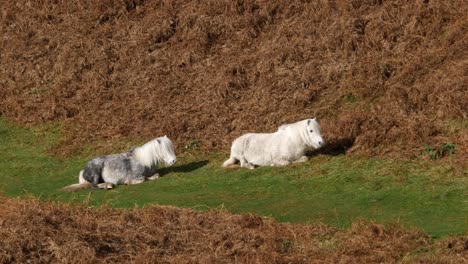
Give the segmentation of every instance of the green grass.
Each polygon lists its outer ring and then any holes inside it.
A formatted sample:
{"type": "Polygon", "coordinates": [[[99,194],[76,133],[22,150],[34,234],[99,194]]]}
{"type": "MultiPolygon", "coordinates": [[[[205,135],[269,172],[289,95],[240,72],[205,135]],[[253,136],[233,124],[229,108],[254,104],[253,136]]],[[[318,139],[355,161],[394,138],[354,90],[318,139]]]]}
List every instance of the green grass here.
{"type": "Polygon", "coordinates": [[[7,196],[25,196],[32,195],[45,199],[74,202],[86,201],[91,206],[105,204],[116,207],[144,206],[148,204],[172,205],[203,210],[214,208],[223,208],[235,213],[253,213],[288,222],[320,222],[345,228],[358,217],[382,223],[397,222],[406,227],[418,227],[435,237],[466,233],[468,225],[468,181],[465,173],[457,176],[451,167],[439,162],[415,160],[405,162],[386,159],[350,157],[343,155],[332,156],[322,155],[315,156],[309,162],[283,167],[264,167],[253,170],[220,168],[220,164],[227,158],[227,153],[220,153],[204,156],[187,152],[180,156],[178,163],[174,167],[161,169],[162,179],[131,186],[119,186],[113,190],[85,190],[74,193],[61,193],[60,188],[76,182],[78,173],[90,157],[61,159],[47,155],[47,149],[59,140],[59,128],[53,125],[24,129],[11,125],[0,118],[0,192],[7,196]]]}

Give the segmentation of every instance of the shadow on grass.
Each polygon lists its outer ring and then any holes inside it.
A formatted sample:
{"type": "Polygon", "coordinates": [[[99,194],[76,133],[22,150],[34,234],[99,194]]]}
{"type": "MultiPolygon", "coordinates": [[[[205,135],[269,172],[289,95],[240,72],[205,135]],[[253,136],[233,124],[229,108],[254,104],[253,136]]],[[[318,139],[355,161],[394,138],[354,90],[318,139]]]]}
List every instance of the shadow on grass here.
{"type": "Polygon", "coordinates": [[[208,164],[209,161],[208,160],[205,160],[201,161],[193,162],[186,164],[185,164],[178,166],[169,167],[161,168],[159,171],[160,175],[162,176],[166,174],[171,172],[180,173],[186,173],[194,171],[208,164]]]}
{"type": "Polygon", "coordinates": [[[307,156],[312,156],[320,154],[333,156],[337,156],[346,153],[348,149],[350,149],[353,145],[355,141],[355,138],[339,138],[341,139],[332,140],[326,144],[322,148],[312,151],[307,152],[307,156]]]}

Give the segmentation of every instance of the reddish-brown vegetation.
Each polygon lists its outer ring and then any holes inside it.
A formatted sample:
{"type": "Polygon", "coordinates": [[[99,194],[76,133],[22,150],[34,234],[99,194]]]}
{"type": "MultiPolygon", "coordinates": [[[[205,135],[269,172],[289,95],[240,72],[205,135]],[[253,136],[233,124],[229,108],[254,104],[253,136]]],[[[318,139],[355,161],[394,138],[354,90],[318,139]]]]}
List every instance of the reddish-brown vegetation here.
{"type": "Polygon", "coordinates": [[[451,141],[456,144],[458,160],[464,160],[468,151],[468,136],[465,127],[468,107],[467,78],[468,6],[464,0],[442,1],[364,0],[342,1],[256,1],[252,0],[166,1],[109,0],[101,1],[46,1],[6,1],[1,6],[0,27],[0,115],[24,123],[38,123],[51,120],[61,122],[67,137],[57,151],[68,151],[87,143],[108,142],[124,138],[150,138],[165,134],[173,138],[179,147],[193,140],[200,141],[206,150],[227,149],[232,139],[248,131],[272,131],[281,124],[315,116],[321,118],[324,136],[331,145],[352,144],[351,150],[363,153],[406,156],[417,154],[423,147],[451,141]]]}
{"type": "MultiPolygon", "coordinates": [[[[66,153],[88,143],[109,143],[120,139],[151,138],[166,134],[180,147],[194,140],[200,141],[205,150],[228,149],[232,139],[248,131],[272,131],[281,124],[315,116],[321,119],[324,135],[332,148],[346,148],[359,153],[412,156],[424,147],[451,141],[457,145],[457,161],[466,162],[468,150],[468,133],[466,129],[468,64],[468,4],[463,0],[444,1],[440,0],[263,1],[247,0],[226,1],[106,0],[54,0],[32,1],[2,1],[0,8],[0,115],[23,124],[36,124],[48,121],[61,122],[66,139],[55,150],[66,153]]],[[[462,263],[468,259],[468,237],[456,237],[434,242],[421,232],[358,222],[348,229],[338,229],[325,226],[278,223],[252,215],[237,216],[215,211],[203,213],[169,207],[151,207],[140,210],[94,209],[28,200],[0,198],[0,262],[64,262],[68,263],[91,262],[204,263],[355,263],[409,261],[451,263],[462,263]]]]}
{"type": "Polygon", "coordinates": [[[73,206],[57,203],[43,202],[33,199],[14,199],[0,198],[0,262],[5,263],[15,262],[20,263],[107,263],[111,262],[164,263],[380,263],[409,262],[462,263],[468,259],[468,237],[455,237],[433,242],[423,233],[415,230],[406,231],[396,226],[387,227],[367,222],[357,221],[348,229],[339,229],[317,224],[312,225],[279,223],[253,215],[234,215],[218,211],[202,212],[171,207],[153,206],[141,209],[87,208],[83,206],[73,206]]]}

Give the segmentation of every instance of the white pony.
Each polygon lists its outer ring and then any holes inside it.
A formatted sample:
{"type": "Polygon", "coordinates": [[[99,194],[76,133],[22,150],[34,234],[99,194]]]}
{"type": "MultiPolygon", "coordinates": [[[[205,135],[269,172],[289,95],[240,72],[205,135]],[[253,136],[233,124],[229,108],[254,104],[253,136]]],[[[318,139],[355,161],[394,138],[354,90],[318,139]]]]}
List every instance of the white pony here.
{"type": "Polygon", "coordinates": [[[283,125],[274,133],[248,133],[234,140],[231,150],[230,158],[223,163],[223,167],[227,167],[239,162],[241,167],[253,169],[257,166],[282,166],[287,165],[293,162],[303,162],[307,161],[306,151],[311,147],[318,149],[324,144],[319,125],[316,118],[299,121],[295,123],[283,125]]]}
{"type": "Polygon", "coordinates": [[[86,188],[95,188],[110,189],[119,184],[138,184],[148,180],[153,180],[159,178],[159,174],[155,172],[157,165],[163,161],[167,165],[172,166],[176,161],[176,157],[174,153],[173,144],[167,136],[163,136],[155,139],[139,147],[134,148],[125,153],[102,156],[97,157],[88,162],[84,170],[79,173],[79,183],[62,188],[62,191],[74,191],[86,188]]]}

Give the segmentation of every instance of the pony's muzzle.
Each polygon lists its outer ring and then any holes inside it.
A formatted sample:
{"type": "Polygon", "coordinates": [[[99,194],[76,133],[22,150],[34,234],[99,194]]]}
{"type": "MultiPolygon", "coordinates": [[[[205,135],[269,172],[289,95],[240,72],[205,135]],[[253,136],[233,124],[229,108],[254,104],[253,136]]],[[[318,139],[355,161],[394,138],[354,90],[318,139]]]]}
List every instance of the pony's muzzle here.
{"type": "Polygon", "coordinates": [[[174,165],[176,162],[176,160],[174,159],[172,159],[170,160],[166,163],[170,166],[174,165]]]}

